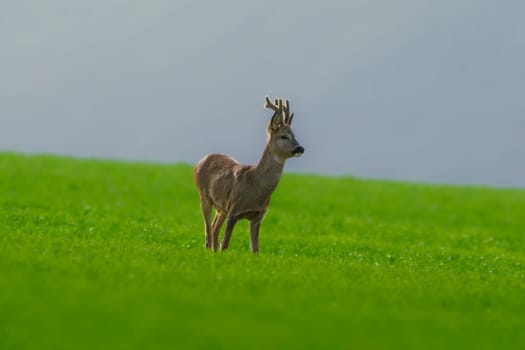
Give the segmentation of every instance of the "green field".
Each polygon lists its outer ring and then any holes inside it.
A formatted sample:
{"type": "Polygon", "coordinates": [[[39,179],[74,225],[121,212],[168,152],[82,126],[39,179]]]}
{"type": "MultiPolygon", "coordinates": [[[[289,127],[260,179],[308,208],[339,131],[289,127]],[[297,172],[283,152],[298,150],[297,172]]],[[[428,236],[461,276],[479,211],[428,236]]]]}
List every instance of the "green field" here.
{"type": "Polygon", "coordinates": [[[259,257],[251,255],[247,222],[239,222],[234,231],[229,252],[215,254],[203,249],[203,227],[191,166],[87,160],[0,153],[0,349],[177,349],[200,348],[225,349],[275,348],[372,349],[524,349],[525,341],[525,190],[446,186],[285,174],[274,196],[261,230],[259,257]]]}

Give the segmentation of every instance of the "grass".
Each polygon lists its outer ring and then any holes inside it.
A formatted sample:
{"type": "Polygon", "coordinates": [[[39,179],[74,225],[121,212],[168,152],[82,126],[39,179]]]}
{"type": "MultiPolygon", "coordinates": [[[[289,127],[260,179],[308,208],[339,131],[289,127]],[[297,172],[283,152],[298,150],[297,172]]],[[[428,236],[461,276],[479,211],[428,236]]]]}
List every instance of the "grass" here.
{"type": "Polygon", "coordinates": [[[229,252],[213,254],[203,248],[203,226],[190,166],[115,162],[0,153],[0,349],[144,349],[229,348],[438,349],[519,349],[525,344],[525,190],[442,186],[285,174],[272,200],[269,212],[261,228],[261,254],[255,257],[250,254],[247,222],[236,225],[229,252]]]}

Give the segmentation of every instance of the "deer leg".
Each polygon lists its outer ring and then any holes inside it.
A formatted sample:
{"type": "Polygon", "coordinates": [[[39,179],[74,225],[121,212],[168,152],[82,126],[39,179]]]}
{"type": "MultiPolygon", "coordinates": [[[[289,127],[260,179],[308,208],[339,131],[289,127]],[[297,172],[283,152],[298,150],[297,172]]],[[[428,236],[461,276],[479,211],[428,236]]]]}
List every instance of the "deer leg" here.
{"type": "Polygon", "coordinates": [[[207,249],[211,248],[211,225],[212,205],[211,201],[207,198],[201,196],[201,209],[202,213],[205,223],[205,246],[207,249]]]}
{"type": "Polygon", "coordinates": [[[217,212],[212,225],[212,241],[211,246],[213,250],[213,251],[217,251],[218,247],[218,238],[221,227],[224,222],[226,218],[226,215],[221,213],[217,212]]]}
{"type": "Polygon", "coordinates": [[[259,248],[259,230],[261,222],[260,220],[254,220],[250,222],[250,239],[251,249],[254,254],[258,254],[259,248]]]}
{"type": "Polygon", "coordinates": [[[221,243],[221,250],[223,250],[223,251],[227,249],[229,245],[229,243],[233,229],[237,221],[237,217],[232,216],[228,216],[225,231],[223,239],[221,243]]]}

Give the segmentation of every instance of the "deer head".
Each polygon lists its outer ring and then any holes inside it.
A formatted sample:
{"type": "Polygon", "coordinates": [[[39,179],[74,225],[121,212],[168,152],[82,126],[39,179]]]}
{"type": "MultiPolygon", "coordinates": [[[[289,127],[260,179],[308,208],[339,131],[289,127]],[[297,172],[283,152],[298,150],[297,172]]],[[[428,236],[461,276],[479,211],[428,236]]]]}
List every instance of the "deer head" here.
{"type": "Polygon", "coordinates": [[[265,99],[264,107],[275,111],[267,127],[268,139],[268,143],[270,150],[273,154],[277,155],[279,159],[283,161],[291,157],[299,157],[304,153],[304,149],[297,141],[294,134],[291,129],[291,125],[294,115],[290,111],[289,101],[286,99],[284,104],[282,98],[276,98],[273,103],[267,95],[265,99]]]}

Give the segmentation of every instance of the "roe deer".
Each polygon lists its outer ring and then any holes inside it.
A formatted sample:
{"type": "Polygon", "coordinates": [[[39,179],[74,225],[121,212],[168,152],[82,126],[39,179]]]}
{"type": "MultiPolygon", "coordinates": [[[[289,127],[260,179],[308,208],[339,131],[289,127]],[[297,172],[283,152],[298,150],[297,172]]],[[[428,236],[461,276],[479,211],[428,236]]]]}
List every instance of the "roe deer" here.
{"type": "Polygon", "coordinates": [[[258,239],[260,225],[269,205],[271,195],[279,183],[285,162],[289,157],[298,157],[304,153],[304,149],[297,141],[290,127],[293,119],[293,113],[290,114],[289,101],[276,98],[273,104],[266,95],[264,107],[275,111],[267,127],[268,138],[260,161],[255,165],[242,165],[227,155],[219,154],[211,154],[206,156],[197,163],[194,169],[194,177],[200,196],[200,204],[205,224],[205,247],[217,252],[218,246],[218,238],[221,226],[226,219],[226,227],[223,239],[221,243],[221,250],[227,250],[233,229],[237,221],[241,219],[248,219],[250,223],[250,239],[252,252],[257,255],[259,248],[258,239]],[[211,219],[213,207],[216,213],[212,224],[211,219]]]}

